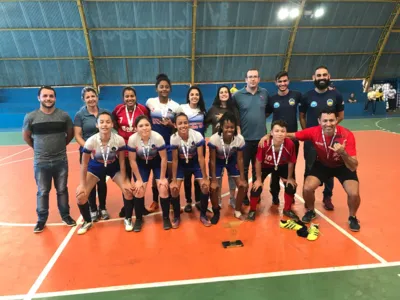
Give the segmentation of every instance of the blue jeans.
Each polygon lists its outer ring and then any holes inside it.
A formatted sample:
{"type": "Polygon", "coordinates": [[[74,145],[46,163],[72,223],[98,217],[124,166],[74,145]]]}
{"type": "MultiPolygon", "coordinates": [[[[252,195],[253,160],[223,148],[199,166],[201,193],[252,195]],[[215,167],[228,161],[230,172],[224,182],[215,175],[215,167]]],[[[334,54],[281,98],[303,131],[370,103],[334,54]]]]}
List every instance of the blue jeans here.
{"type": "Polygon", "coordinates": [[[37,209],[38,221],[43,222],[47,221],[49,213],[49,193],[51,189],[53,179],[57,194],[57,203],[60,214],[62,218],[69,216],[70,211],[68,190],[67,186],[68,178],[68,163],[67,159],[60,160],[34,163],[34,171],[36,183],[38,189],[37,194],[37,209]]]}

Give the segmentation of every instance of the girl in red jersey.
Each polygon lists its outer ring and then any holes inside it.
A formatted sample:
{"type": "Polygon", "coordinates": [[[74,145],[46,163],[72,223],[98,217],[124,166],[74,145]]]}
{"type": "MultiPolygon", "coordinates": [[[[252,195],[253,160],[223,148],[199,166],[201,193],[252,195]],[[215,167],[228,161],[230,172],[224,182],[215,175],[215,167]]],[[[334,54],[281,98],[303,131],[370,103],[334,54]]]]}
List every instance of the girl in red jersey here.
{"type": "Polygon", "coordinates": [[[247,219],[249,221],[254,221],[255,219],[256,208],[262,192],[264,179],[270,174],[274,173],[282,179],[285,183],[285,192],[284,197],[285,201],[283,213],[286,216],[298,220],[298,216],[291,210],[297,185],[294,176],[294,166],[296,162],[296,153],[295,146],[292,140],[286,137],[287,135],[287,123],[282,120],[277,120],[272,123],[270,137],[268,134],[268,139],[262,139],[258,148],[256,156],[256,162],[255,166],[256,170],[256,180],[253,184],[251,192],[250,205],[250,210],[247,219]]]}
{"type": "MultiPolygon", "coordinates": [[[[118,104],[113,111],[113,115],[115,123],[115,127],[117,130],[119,135],[124,138],[126,144],[127,144],[130,136],[134,134],[137,130],[136,131],[135,121],[138,116],[143,115],[149,117],[149,113],[147,108],[143,105],[137,103],[137,99],[136,90],[132,87],[125,87],[122,92],[123,104],[118,104]]],[[[129,163],[128,152],[126,150],[125,155],[126,175],[129,180],[131,180],[132,171],[129,163]]],[[[118,216],[125,217],[125,211],[123,206],[118,216]]]]}

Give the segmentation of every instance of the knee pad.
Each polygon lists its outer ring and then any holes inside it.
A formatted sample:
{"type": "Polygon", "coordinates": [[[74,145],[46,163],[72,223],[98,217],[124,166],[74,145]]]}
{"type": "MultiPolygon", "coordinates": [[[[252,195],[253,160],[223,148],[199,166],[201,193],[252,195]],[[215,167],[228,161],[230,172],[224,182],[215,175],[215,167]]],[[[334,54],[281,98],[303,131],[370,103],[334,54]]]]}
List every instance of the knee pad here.
{"type": "Polygon", "coordinates": [[[292,184],[287,184],[285,187],[285,193],[289,194],[290,195],[294,195],[296,192],[296,188],[291,185],[292,184]]]}
{"type": "Polygon", "coordinates": [[[261,195],[262,191],[262,187],[259,187],[256,191],[252,190],[251,191],[251,197],[259,197],[261,195]]]}

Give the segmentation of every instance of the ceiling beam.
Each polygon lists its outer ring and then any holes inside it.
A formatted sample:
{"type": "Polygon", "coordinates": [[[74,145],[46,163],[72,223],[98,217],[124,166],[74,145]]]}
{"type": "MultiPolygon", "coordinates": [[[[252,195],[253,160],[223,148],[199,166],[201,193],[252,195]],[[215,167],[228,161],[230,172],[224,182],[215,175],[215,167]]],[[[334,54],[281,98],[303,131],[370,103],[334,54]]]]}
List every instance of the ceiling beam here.
{"type": "MultiPolygon", "coordinates": [[[[192,30],[192,27],[130,27],[126,28],[122,27],[96,27],[92,28],[87,28],[88,31],[157,31],[180,30],[192,30]]],[[[288,30],[294,28],[290,26],[203,26],[197,27],[196,25],[196,30],[288,30]]],[[[362,25],[355,26],[343,25],[339,25],[335,26],[298,26],[298,29],[382,29],[386,26],[362,25]]],[[[0,31],[80,31],[84,29],[81,27],[70,27],[48,28],[30,28],[0,28],[0,31]]],[[[391,31],[394,32],[400,32],[400,28],[396,28],[391,31]]]]}
{"type": "MultiPolygon", "coordinates": [[[[286,55],[282,53],[270,53],[272,54],[264,53],[246,53],[242,54],[202,54],[196,55],[196,58],[208,58],[251,57],[283,57],[286,55]]],[[[191,60],[191,56],[187,55],[165,55],[163,56],[97,56],[93,57],[94,60],[115,59],[179,59],[177,58],[191,60]]],[[[0,58],[0,61],[31,61],[44,60],[42,61],[51,60],[88,60],[89,58],[85,56],[77,56],[75,57],[6,57],[0,58]]],[[[372,55],[375,53],[373,52],[342,52],[338,53],[332,52],[330,53],[292,53],[292,56],[343,56],[372,55]]],[[[384,52],[381,54],[390,55],[400,55],[400,51],[395,52],[384,52]]]]}
{"type": "Polygon", "coordinates": [[[292,28],[291,29],[288,41],[288,45],[285,54],[285,56],[283,64],[283,70],[288,71],[291,58],[294,44],[299,26],[300,21],[303,15],[304,8],[306,1],[307,0],[301,0],[300,4],[298,8],[299,10],[299,14],[295,20],[295,21],[292,28]]]}
{"type": "Polygon", "coordinates": [[[375,50],[370,61],[367,73],[365,78],[364,85],[364,92],[366,92],[370,86],[374,76],[380,58],[382,54],[386,44],[388,40],[394,25],[395,24],[400,12],[400,2],[398,2],[388,19],[383,30],[382,31],[375,50]]]}
{"type": "Polygon", "coordinates": [[[97,82],[96,73],[93,56],[90,38],[88,30],[86,18],[83,6],[82,0],[77,0],[76,2],[78,7],[79,13],[81,20],[86,45],[90,67],[93,84],[93,86],[97,91],[97,82]]]}
{"type": "Polygon", "coordinates": [[[196,46],[196,32],[197,16],[197,12],[198,0],[193,0],[192,15],[192,40],[191,59],[191,85],[193,85],[195,80],[195,62],[196,56],[195,58],[196,46]]]}

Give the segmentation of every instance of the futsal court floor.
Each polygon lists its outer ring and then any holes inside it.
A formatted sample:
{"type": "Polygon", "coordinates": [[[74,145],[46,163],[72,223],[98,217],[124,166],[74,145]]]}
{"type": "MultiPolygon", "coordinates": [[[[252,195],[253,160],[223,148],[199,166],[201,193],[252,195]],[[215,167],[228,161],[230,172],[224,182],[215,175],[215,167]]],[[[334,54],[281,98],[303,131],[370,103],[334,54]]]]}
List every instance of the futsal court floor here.
{"type": "MultiPolygon", "coordinates": [[[[398,220],[400,202],[396,193],[399,184],[400,118],[382,119],[344,120],[343,125],[355,131],[358,153],[360,186],[362,203],[358,214],[362,230],[357,233],[349,232],[347,223],[348,213],[345,193],[336,179],[333,200],[336,209],[331,212],[324,210],[321,203],[322,189],[316,191],[318,219],[313,220],[320,225],[320,236],[314,243],[297,236],[296,232],[279,228],[284,193],[281,190],[281,207],[272,205],[267,179],[255,222],[242,222],[238,228],[236,236],[244,242],[243,248],[224,249],[220,243],[232,236],[226,225],[234,220],[233,209],[228,206],[229,198],[226,178],[223,185],[223,206],[221,219],[218,225],[207,228],[199,222],[199,212],[183,213],[180,229],[163,231],[160,212],[147,216],[141,233],[125,232],[122,219],[117,218],[122,204],[121,194],[112,182],[108,182],[107,207],[113,219],[96,223],[88,233],[82,236],[76,234],[77,227],[70,228],[62,224],[58,213],[54,189],[50,196],[50,214],[47,226],[42,234],[34,234],[33,229],[36,219],[36,188],[33,172],[33,151],[23,143],[20,132],[0,132],[0,282],[0,299],[243,299],[253,300],[264,299],[380,299],[400,299],[400,248],[398,220]]],[[[74,196],[79,180],[78,145],[74,142],[68,146],[71,217],[78,219],[79,213],[74,196]]],[[[301,190],[304,165],[302,146],[297,166],[298,187],[294,209],[301,216],[305,213],[301,190]]],[[[146,201],[149,206],[152,198],[148,191],[146,201]]],[[[184,196],[180,204],[184,206],[184,196]]]]}

